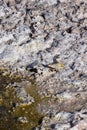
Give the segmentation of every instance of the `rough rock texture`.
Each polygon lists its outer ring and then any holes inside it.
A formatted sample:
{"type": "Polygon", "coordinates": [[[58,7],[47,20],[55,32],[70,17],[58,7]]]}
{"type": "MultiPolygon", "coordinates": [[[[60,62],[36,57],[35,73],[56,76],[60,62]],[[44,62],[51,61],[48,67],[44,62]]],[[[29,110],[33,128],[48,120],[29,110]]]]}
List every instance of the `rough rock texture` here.
{"type": "MultiPolygon", "coordinates": [[[[39,126],[34,129],[39,130],[80,130],[87,129],[87,0],[2,0],[0,2],[0,66],[8,67],[12,72],[17,70],[19,72],[25,73],[29,76],[36,81],[38,92],[42,100],[47,98],[44,103],[38,105],[38,111],[41,113],[46,115],[42,120],[39,126]]],[[[24,94],[21,87],[20,96],[22,95],[25,102],[26,95],[24,91],[24,94]]]]}

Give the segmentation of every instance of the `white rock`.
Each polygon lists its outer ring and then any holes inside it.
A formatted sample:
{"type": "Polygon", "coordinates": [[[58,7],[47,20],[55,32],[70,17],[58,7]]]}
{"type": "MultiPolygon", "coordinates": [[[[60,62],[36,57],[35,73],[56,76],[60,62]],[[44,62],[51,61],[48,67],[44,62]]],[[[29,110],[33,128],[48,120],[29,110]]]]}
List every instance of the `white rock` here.
{"type": "Polygon", "coordinates": [[[55,126],[55,130],[69,130],[70,128],[70,124],[58,124],[55,126]]]}

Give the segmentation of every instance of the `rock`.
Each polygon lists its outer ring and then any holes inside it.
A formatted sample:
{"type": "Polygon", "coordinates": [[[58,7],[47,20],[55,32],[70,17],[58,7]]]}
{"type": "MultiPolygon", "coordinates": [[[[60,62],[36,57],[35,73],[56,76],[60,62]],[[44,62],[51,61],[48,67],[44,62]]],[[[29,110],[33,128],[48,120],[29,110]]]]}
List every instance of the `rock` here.
{"type": "Polygon", "coordinates": [[[87,120],[81,120],[83,121],[80,121],[77,123],[78,124],[69,130],[81,130],[85,129],[86,130],[87,128],[87,120]]]}
{"type": "Polygon", "coordinates": [[[51,1],[53,0],[47,0],[49,1],[43,0],[39,1],[42,3],[46,3],[45,2],[50,6],[56,4],[57,4],[57,0],[51,1]]]}
{"type": "Polygon", "coordinates": [[[56,114],[54,118],[54,120],[57,120],[57,122],[62,122],[60,123],[64,122],[63,123],[71,122],[69,121],[73,120],[73,114],[71,113],[65,112],[61,112],[57,114],[56,114]]]}
{"type": "MultiPolygon", "coordinates": [[[[14,86],[18,99],[19,97],[20,103],[17,103],[16,106],[25,105],[23,106],[28,105],[29,105],[33,103],[34,102],[34,98],[29,95],[30,94],[26,92],[26,88],[23,87],[23,83],[22,86],[17,86],[16,84],[16,87],[14,86]]],[[[25,82],[25,84],[26,84],[26,83],[25,82]]],[[[27,86],[26,85],[26,87],[27,87],[27,86]]]]}
{"type": "Polygon", "coordinates": [[[30,81],[22,81],[18,83],[16,82],[15,81],[13,85],[12,85],[16,93],[17,98],[21,101],[19,102],[17,102],[16,106],[19,106],[24,105],[24,106],[32,104],[34,102],[34,98],[30,96],[29,91],[28,93],[30,86],[31,88],[31,84],[30,81]]]}
{"type": "MultiPolygon", "coordinates": [[[[36,90],[34,87],[34,94],[38,95],[39,94],[42,101],[41,103],[37,103],[37,108],[40,113],[45,115],[39,124],[37,123],[36,129],[41,130],[48,129],[52,129],[56,130],[57,129],[61,130],[66,129],[86,129],[86,120],[87,116],[86,112],[82,112],[83,108],[87,110],[87,0],[27,0],[1,0],[0,3],[0,68],[4,67],[8,69],[11,74],[17,72],[22,74],[25,79],[19,83],[15,81],[15,83],[11,80],[7,82],[6,80],[10,78],[4,72],[0,79],[1,83],[6,81],[7,85],[11,84],[17,94],[17,97],[21,99],[21,103],[16,105],[21,105],[30,104],[36,101],[35,97],[33,97],[28,93],[29,89],[28,83],[30,83],[25,80],[33,81],[36,86],[36,90]],[[3,76],[7,76],[2,79],[3,76]]],[[[20,121],[25,117],[21,117],[20,121]]],[[[2,99],[1,102],[2,105],[2,99]]]]}
{"type": "Polygon", "coordinates": [[[57,124],[54,129],[55,130],[68,130],[70,128],[70,124],[57,124]]]}
{"type": "Polygon", "coordinates": [[[4,1],[6,4],[11,3],[9,4],[14,5],[15,4],[15,0],[5,0],[4,1]]]}
{"type": "Polygon", "coordinates": [[[24,123],[28,123],[28,121],[26,117],[19,117],[18,120],[19,122],[24,123]]]}

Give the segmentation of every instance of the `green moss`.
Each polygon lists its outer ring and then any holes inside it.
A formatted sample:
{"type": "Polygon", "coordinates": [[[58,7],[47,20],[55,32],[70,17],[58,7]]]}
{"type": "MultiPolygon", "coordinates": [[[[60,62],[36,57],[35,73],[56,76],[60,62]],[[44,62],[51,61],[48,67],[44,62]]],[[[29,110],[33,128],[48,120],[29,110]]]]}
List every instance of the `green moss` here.
{"type": "Polygon", "coordinates": [[[15,107],[13,106],[17,103],[20,103],[21,102],[19,98],[18,98],[14,89],[12,86],[13,83],[16,82],[20,82],[26,79],[23,79],[23,77],[17,74],[13,75],[12,75],[6,71],[6,72],[0,70],[0,96],[1,94],[0,99],[0,130],[10,130],[8,129],[15,130],[31,130],[36,126],[37,126],[39,122],[43,116],[42,114],[38,113],[37,106],[41,103],[41,99],[39,94],[38,93],[36,86],[32,84],[31,87],[28,88],[27,91],[30,95],[31,96],[33,97],[35,102],[33,102],[33,103],[29,105],[28,104],[17,106],[19,107],[15,107]],[[18,120],[21,117],[26,117],[27,121],[27,122],[24,123],[18,120]]]}
{"type": "MultiPolygon", "coordinates": [[[[24,126],[25,128],[25,125],[27,129],[28,128],[30,130],[34,127],[38,125],[39,121],[42,117],[42,115],[38,113],[38,112],[34,103],[31,105],[21,106],[16,108],[14,112],[14,116],[17,117],[26,117],[26,118],[28,122],[26,123],[25,121],[24,126]]],[[[17,122],[19,126],[21,127],[21,126],[20,122],[21,121],[17,122]],[[19,124],[20,124],[20,125],[19,125],[19,124]]],[[[21,130],[22,128],[19,129],[21,130]]]]}

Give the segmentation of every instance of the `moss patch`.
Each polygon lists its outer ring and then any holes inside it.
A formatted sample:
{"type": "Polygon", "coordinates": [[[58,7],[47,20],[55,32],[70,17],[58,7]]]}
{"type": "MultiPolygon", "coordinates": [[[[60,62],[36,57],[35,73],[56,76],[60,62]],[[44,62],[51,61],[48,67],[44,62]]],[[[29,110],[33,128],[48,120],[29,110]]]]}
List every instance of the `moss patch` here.
{"type": "Polygon", "coordinates": [[[22,82],[20,81],[25,80],[27,79],[23,79],[22,75],[15,74],[13,75],[4,70],[5,71],[1,70],[0,71],[0,130],[10,130],[8,129],[15,130],[31,130],[36,126],[40,123],[39,122],[43,116],[39,113],[38,112],[37,107],[40,102],[41,104],[41,99],[39,95],[35,85],[32,84],[31,87],[29,87],[27,91],[30,95],[31,96],[34,98],[35,102],[29,105],[28,104],[22,105],[15,107],[16,105],[14,104],[19,103],[20,103],[20,99],[17,97],[16,92],[13,86],[11,85],[15,82],[22,82]],[[26,118],[26,121],[22,122],[22,120],[18,120],[22,117],[22,118],[26,118]]]}

